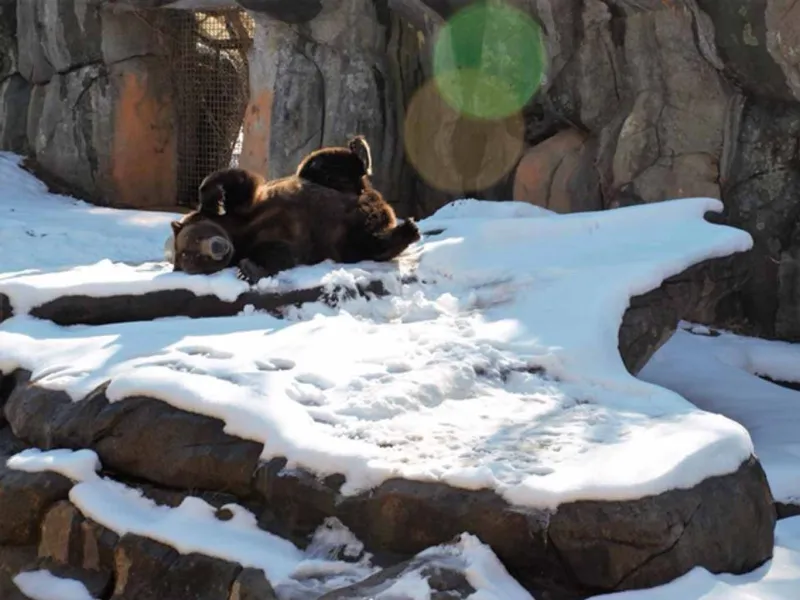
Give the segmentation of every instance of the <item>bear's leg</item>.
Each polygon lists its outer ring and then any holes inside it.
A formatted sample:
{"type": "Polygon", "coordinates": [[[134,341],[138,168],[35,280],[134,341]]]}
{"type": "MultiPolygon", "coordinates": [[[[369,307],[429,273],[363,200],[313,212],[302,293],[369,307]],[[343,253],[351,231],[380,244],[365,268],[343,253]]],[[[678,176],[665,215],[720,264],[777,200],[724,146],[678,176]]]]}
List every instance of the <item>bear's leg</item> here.
{"type": "Polygon", "coordinates": [[[282,242],[264,242],[256,246],[249,252],[249,256],[239,261],[238,266],[238,276],[252,284],[263,278],[272,276],[281,271],[292,268],[298,264],[296,257],[290,245],[282,242]]]}
{"type": "Polygon", "coordinates": [[[360,233],[349,239],[347,251],[342,253],[345,258],[344,262],[359,262],[363,260],[371,260],[379,262],[391,260],[400,254],[409,246],[421,238],[418,227],[413,219],[409,218],[396,227],[377,233],[360,233]]]}

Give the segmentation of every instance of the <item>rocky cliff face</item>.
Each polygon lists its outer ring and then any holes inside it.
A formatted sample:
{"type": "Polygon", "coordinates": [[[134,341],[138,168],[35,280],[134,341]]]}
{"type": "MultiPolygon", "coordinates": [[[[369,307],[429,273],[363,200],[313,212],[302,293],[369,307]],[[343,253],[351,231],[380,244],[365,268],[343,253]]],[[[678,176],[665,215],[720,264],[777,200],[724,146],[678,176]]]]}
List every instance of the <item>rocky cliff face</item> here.
{"type": "Polygon", "coordinates": [[[797,45],[800,35],[800,7],[783,0],[715,2],[708,0],[532,0],[524,4],[540,18],[546,28],[551,65],[548,83],[529,108],[529,138],[533,146],[521,161],[515,183],[515,196],[561,211],[590,210],[678,197],[705,195],[724,199],[727,222],[750,231],[757,243],[747,259],[752,273],[749,285],[738,297],[729,299],[728,316],[747,317],[761,335],[800,339],[800,298],[797,224],[800,206],[796,201],[800,174],[797,136],[800,125],[800,96],[797,45]]]}

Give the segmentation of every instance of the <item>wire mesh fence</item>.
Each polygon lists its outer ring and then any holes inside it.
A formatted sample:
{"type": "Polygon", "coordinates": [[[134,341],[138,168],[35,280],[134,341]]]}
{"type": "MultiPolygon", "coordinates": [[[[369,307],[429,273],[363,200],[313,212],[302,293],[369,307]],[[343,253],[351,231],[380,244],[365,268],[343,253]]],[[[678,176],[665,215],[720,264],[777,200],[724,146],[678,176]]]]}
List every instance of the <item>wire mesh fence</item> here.
{"type": "Polygon", "coordinates": [[[200,12],[186,12],[180,15],[175,48],[176,96],[175,100],[178,116],[178,204],[192,206],[196,203],[198,186],[205,176],[216,169],[238,164],[242,140],[242,124],[249,96],[249,69],[247,53],[253,42],[254,22],[245,12],[237,8],[200,12]]]}

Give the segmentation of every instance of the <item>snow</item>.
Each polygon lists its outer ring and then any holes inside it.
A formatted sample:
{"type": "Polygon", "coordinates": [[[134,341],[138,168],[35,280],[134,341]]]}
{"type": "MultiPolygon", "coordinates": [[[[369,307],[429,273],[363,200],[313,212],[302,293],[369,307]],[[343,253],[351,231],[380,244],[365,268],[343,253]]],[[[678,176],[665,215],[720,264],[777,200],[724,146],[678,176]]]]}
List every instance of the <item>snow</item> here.
{"type": "Polygon", "coordinates": [[[19,156],[6,152],[0,152],[0,180],[3,185],[0,198],[0,280],[19,274],[34,273],[84,265],[110,256],[117,262],[163,261],[163,243],[169,232],[169,222],[180,216],[172,213],[113,209],[94,206],[73,198],[48,193],[45,184],[18,166],[21,160],[19,156]]]}
{"type": "Polygon", "coordinates": [[[13,582],[24,594],[32,600],[94,600],[85,587],[79,580],[57,577],[44,569],[22,572],[13,577],[13,582]]]}
{"type": "Polygon", "coordinates": [[[756,376],[763,375],[779,381],[797,381],[800,373],[800,345],[745,337],[726,332],[710,335],[707,328],[683,322],[674,335],[650,360],[638,375],[642,379],[677,392],[701,409],[721,414],[743,425],[749,432],[776,501],[800,503],[800,392],[774,384],[756,376]]]}
{"type": "MultiPolygon", "coordinates": [[[[343,300],[335,309],[317,302],[288,310],[286,320],[250,311],[235,317],[193,320],[172,318],[148,322],[65,328],[21,314],[3,323],[0,333],[0,370],[29,369],[38,385],[66,391],[76,402],[104,381],[110,381],[106,396],[113,402],[141,393],[182,409],[222,419],[227,433],[264,444],[262,458],[287,457],[288,468],[303,467],[320,475],[340,472],[347,478],[342,493],[354,495],[393,477],[442,482],[467,489],[492,488],[514,505],[551,508],[576,499],[629,499],[695,485],[708,476],[733,472],[753,451],[748,431],[731,420],[696,409],[679,395],[629,376],[617,351],[617,332],[630,297],[647,291],[699,261],[749,249],[753,241],[746,232],[705,222],[703,213],[722,210],[719,200],[692,198],[596,213],[560,215],[523,203],[468,200],[452,203],[419,224],[427,236],[396,263],[347,266],[324,263],[260,282],[261,290],[300,282],[349,287],[371,278],[381,279],[393,293],[386,298],[343,300]],[[402,283],[413,272],[418,283],[402,283]]],[[[230,271],[210,277],[165,273],[154,263],[136,266],[118,264],[118,257],[100,247],[95,265],[52,274],[5,278],[0,287],[18,308],[63,294],[109,294],[177,287],[218,292],[234,279],[230,271]]]]}
{"type": "Polygon", "coordinates": [[[742,575],[719,574],[715,575],[704,569],[699,567],[665,585],[645,590],[638,590],[595,596],[589,600],[794,600],[800,596],[800,516],[778,521],[776,528],[776,539],[773,559],[752,572],[742,575]]]}

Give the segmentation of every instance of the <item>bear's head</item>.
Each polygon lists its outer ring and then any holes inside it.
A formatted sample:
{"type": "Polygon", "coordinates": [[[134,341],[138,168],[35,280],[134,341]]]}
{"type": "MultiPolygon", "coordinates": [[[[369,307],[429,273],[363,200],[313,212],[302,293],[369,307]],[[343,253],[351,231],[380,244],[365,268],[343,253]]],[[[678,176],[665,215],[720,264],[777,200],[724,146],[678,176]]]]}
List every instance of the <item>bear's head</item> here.
{"type": "Polygon", "coordinates": [[[169,259],[170,253],[174,271],[181,271],[190,274],[212,274],[228,267],[232,260],[234,253],[234,246],[228,234],[222,226],[212,221],[203,219],[195,221],[173,221],[171,225],[173,232],[173,236],[165,245],[165,253],[169,259]]]}

